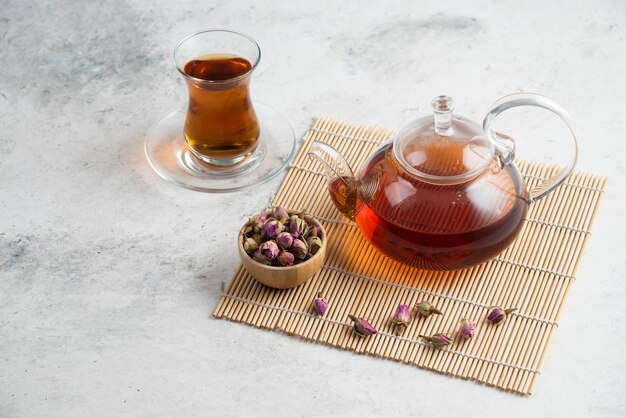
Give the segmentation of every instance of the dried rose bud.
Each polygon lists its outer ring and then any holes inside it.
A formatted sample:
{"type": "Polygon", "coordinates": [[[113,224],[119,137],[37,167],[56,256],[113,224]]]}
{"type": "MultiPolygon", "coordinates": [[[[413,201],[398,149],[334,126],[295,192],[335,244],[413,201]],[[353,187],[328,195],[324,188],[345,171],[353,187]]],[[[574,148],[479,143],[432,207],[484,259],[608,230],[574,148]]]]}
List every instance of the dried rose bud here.
{"type": "Polygon", "coordinates": [[[243,229],[243,233],[247,236],[251,235],[254,231],[255,233],[256,220],[259,216],[254,216],[249,218],[247,222],[245,224],[243,229]]]}
{"type": "Polygon", "coordinates": [[[289,216],[286,210],[279,206],[277,206],[273,208],[272,213],[272,217],[277,220],[284,224],[288,221],[289,216]]]}
{"type": "Polygon", "coordinates": [[[321,237],[321,229],[319,226],[315,225],[310,225],[306,233],[306,237],[313,237],[313,236],[317,237],[321,237]]]}
{"type": "Polygon", "coordinates": [[[277,257],[276,256],[277,264],[280,266],[292,266],[294,263],[294,259],[295,259],[294,255],[286,251],[281,251],[277,257]]]}
{"type": "Polygon", "coordinates": [[[278,246],[275,241],[271,240],[270,240],[261,244],[260,248],[258,249],[262,252],[261,253],[266,259],[271,260],[275,259],[278,255],[279,254],[279,250],[278,246]]]}
{"type": "Polygon", "coordinates": [[[319,315],[324,315],[328,307],[328,301],[322,296],[321,292],[320,292],[313,302],[313,308],[316,314],[319,315]]]}
{"type": "Polygon", "coordinates": [[[270,217],[263,225],[263,236],[267,238],[274,238],[280,233],[284,230],[284,226],[281,222],[276,220],[270,217]]]}
{"type": "Polygon", "coordinates": [[[292,244],[294,239],[292,235],[290,233],[286,232],[282,232],[277,235],[276,240],[277,244],[283,249],[287,249],[287,248],[291,247],[292,244]]]}
{"type": "Polygon", "coordinates": [[[459,330],[459,335],[466,339],[470,339],[474,337],[476,330],[476,325],[474,322],[464,318],[464,319],[461,320],[459,330]]]}
{"type": "Polygon", "coordinates": [[[513,312],[513,311],[517,310],[517,308],[513,308],[503,309],[499,307],[492,307],[492,309],[487,316],[487,320],[493,323],[494,324],[498,324],[504,320],[506,316],[513,312]]]}
{"type": "Polygon", "coordinates": [[[256,217],[256,220],[261,222],[262,223],[263,223],[269,219],[272,215],[272,211],[268,210],[267,210],[263,212],[256,217]]]}
{"type": "Polygon", "coordinates": [[[445,334],[441,333],[439,333],[434,335],[429,337],[429,336],[420,335],[420,337],[424,339],[428,342],[432,344],[435,348],[441,348],[448,345],[453,344],[454,340],[445,334]]]}
{"type": "Polygon", "coordinates": [[[295,238],[290,248],[290,250],[296,257],[301,259],[303,260],[307,257],[308,251],[307,244],[302,240],[298,238],[295,238]]]}
{"type": "Polygon", "coordinates": [[[262,255],[260,248],[253,253],[253,259],[261,264],[270,265],[272,264],[272,261],[267,259],[263,254],[262,255]]]}
{"type": "Polygon", "coordinates": [[[354,321],[354,329],[358,336],[364,336],[362,337],[373,335],[377,333],[377,331],[369,322],[369,321],[364,318],[358,318],[353,315],[348,315],[351,320],[354,321]]]}
{"type": "Polygon", "coordinates": [[[262,241],[262,236],[260,232],[258,232],[251,234],[250,237],[251,238],[259,245],[262,244],[263,240],[262,241]]]}
{"type": "Polygon", "coordinates": [[[296,215],[292,215],[289,221],[289,232],[296,238],[297,238],[304,234],[308,230],[308,226],[305,220],[301,218],[296,215]]]}
{"type": "Polygon", "coordinates": [[[248,236],[252,234],[261,232],[264,223],[268,218],[271,212],[266,211],[254,216],[249,218],[244,227],[244,234],[248,236]]]}
{"type": "Polygon", "coordinates": [[[320,238],[316,236],[312,236],[306,239],[306,241],[309,248],[309,252],[313,255],[321,248],[322,244],[322,242],[320,238]]]}
{"type": "Polygon", "coordinates": [[[396,325],[396,331],[403,332],[406,327],[410,324],[411,320],[411,314],[409,306],[405,304],[399,304],[396,311],[392,318],[392,322],[396,325]]]}
{"type": "Polygon", "coordinates": [[[415,311],[416,309],[418,315],[423,317],[427,317],[431,315],[432,314],[442,315],[442,312],[433,306],[433,305],[426,301],[422,301],[415,304],[415,311]]]}
{"type": "Polygon", "coordinates": [[[246,227],[244,232],[248,235],[250,235],[253,233],[258,233],[261,231],[263,224],[264,221],[260,220],[259,214],[255,216],[251,218],[250,218],[246,224],[246,227]]]}
{"type": "Polygon", "coordinates": [[[249,238],[244,238],[243,247],[246,253],[250,255],[252,255],[259,247],[258,243],[252,238],[247,237],[249,238]]]}

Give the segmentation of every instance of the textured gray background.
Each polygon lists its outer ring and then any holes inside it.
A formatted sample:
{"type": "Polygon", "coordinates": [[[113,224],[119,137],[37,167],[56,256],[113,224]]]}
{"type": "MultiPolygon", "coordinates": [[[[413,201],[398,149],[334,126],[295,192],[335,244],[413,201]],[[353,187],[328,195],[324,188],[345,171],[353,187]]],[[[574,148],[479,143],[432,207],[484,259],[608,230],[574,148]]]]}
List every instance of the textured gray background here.
{"type": "MultiPolygon", "coordinates": [[[[0,0],[0,416],[364,416],[626,416],[626,329],[625,182],[626,3],[617,1],[580,2],[508,1],[475,2],[357,1],[286,2],[274,1],[44,1],[0,0]],[[185,88],[172,63],[170,52],[183,35],[208,27],[228,27],[248,31],[262,46],[263,58],[253,80],[253,96],[286,114],[300,139],[316,114],[396,128],[427,111],[430,98],[443,93],[456,97],[458,112],[479,121],[488,105],[502,94],[523,90],[542,92],[562,103],[580,124],[582,148],[579,169],[610,176],[610,185],[583,262],[534,395],[528,399],[396,363],[351,354],[272,333],[213,319],[211,314],[236,265],[235,233],[248,215],[263,207],[278,187],[282,176],[250,192],[226,195],[207,195],[174,188],[153,174],[143,156],[144,133],[159,116],[187,98],[185,88]]],[[[526,141],[528,156],[556,162],[541,141],[526,141]]],[[[533,129],[540,118],[521,119],[523,127],[533,129]]],[[[543,128],[542,135],[556,134],[557,128],[543,128]]]]}

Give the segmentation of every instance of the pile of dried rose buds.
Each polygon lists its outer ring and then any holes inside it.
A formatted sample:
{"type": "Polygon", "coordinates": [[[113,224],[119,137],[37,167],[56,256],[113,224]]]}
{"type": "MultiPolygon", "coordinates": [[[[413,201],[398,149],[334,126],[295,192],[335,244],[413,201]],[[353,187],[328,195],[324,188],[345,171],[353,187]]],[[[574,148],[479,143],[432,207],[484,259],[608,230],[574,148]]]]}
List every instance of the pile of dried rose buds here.
{"type": "Polygon", "coordinates": [[[250,218],[244,227],[242,235],[242,244],[246,253],[256,261],[262,264],[281,267],[296,265],[301,263],[312,257],[322,246],[322,237],[321,229],[315,225],[308,225],[303,213],[289,215],[284,208],[277,206],[250,218]]]}

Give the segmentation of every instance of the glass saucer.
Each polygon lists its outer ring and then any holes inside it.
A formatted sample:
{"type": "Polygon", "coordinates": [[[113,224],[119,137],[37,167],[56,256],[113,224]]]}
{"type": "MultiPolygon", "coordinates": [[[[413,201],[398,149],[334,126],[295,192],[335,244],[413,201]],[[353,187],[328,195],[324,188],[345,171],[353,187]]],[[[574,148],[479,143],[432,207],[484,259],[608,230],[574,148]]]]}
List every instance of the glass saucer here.
{"type": "Polygon", "coordinates": [[[255,101],[254,106],[260,125],[260,134],[258,146],[254,153],[241,163],[228,167],[219,167],[205,163],[192,154],[186,144],[183,134],[187,106],[178,107],[169,112],[153,125],[148,132],[145,141],[145,154],[150,165],[160,177],[178,186],[197,191],[212,193],[234,192],[269,181],[282,171],[295,155],[295,135],[289,122],[279,113],[273,109],[255,101]]]}

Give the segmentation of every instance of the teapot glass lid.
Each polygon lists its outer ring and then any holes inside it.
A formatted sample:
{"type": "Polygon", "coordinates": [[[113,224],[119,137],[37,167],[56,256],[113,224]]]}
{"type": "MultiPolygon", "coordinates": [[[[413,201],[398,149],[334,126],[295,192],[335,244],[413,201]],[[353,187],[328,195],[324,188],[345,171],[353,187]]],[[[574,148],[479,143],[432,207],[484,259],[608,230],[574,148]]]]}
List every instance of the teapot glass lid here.
{"type": "Polygon", "coordinates": [[[435,184],[458,184],[469,180],[481,174],[492,160],[495,150],[494,144],[486,138],[481,127],[477,124],[460,116],[453,115],[454,105],[452,98],[445,96],[437,96],[431,103],[434,115],[418,119],[410,123],[400,131],[393,145],[393,155],[403,169],[424,181],[435,184]]]}

